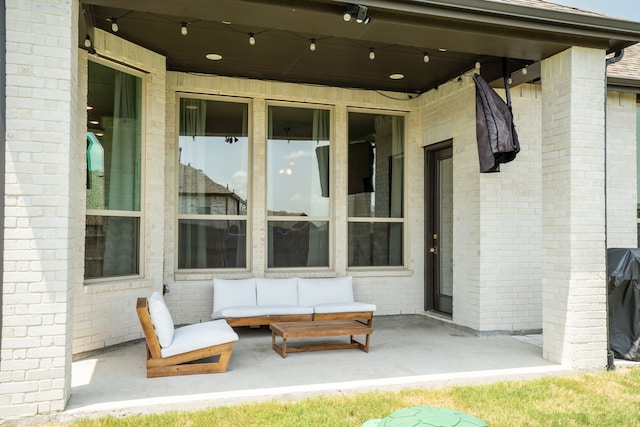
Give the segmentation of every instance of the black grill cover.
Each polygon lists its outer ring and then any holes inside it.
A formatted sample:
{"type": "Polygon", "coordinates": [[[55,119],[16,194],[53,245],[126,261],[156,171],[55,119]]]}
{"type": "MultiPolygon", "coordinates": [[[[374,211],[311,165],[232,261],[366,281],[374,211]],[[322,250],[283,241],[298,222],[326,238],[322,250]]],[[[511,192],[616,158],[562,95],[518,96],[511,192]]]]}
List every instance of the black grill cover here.
{"type": "Polygon", "coordinates": [[[612,248],[607,250],[608,297],[609,303],[609,346],[618,358],[634,361],[640,361],[640,248],[612,248]]]}

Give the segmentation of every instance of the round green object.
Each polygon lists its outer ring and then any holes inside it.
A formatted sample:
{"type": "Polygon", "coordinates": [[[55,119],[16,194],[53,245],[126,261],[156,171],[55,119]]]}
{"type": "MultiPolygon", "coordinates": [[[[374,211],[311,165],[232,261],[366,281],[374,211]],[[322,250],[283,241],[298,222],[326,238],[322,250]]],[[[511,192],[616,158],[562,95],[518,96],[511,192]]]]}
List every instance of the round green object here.
{"type": "Polygon", "coordinates": [[[424,406],[413,406],[415,407],[405,408],[394,412],[385,418],[370,420],[364,423],[362,427],[419,427],[423,426],[432,427],[488,427],[488,424],[477,418],[462,412],[455,410],[444,408],[424,406]]]}

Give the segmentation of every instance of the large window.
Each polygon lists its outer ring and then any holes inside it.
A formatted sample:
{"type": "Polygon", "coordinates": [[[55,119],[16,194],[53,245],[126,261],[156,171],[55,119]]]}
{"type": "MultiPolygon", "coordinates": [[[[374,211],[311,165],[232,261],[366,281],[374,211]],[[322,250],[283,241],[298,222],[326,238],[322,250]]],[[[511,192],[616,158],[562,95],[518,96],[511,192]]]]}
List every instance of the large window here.
{"type": "Polygon", "coordinates": [[[244,102],[233,102],[225,100],[180,98],[180,114],[178,190],[178,238],[177,258],[178,269],[246,268],[248,177],[248,104],[244,102]]]}
{"type": "Polygon", "coordinates": [[[352,267],[403,266],[404,192],[404,118],[400,116],[350,112],[348,119],[348,252],[348,265],[352,267]]]}
{"type": "Polygon", "coordinates": [[[330,157],[330,111],[323,109],[297,108],[282,106],[270,106],[268,112],[267,183],[267,232],[267,268],[314,267],[329,267],[329,235],[330,189],[329,185],[330,157]]]}
{"type": "Polygon", "coordinates": [[[142,83],[141,78],[94,62],[88,62],[87,149],[86,206],[87,210],[85,242],[85,279],[97,279],[124,276],[133,276],[141,274],[140,263],[141,233],[141,161],[142,157],[141,116],[142,83]]]}

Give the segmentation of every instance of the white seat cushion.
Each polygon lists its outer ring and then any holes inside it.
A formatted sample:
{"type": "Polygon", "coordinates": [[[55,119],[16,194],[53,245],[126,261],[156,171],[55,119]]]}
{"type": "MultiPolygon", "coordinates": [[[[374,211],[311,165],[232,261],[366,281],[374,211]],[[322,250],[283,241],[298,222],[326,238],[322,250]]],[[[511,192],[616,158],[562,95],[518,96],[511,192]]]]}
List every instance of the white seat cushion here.
{"type": "Polygon", "coordinates": [[[322,314],[323,313],[335,313],[358,312],[372,312],[376,310],[376,305],[367,303],[357,302],[353,302],[351,303],[334,303],[324,304],[318,305],[314,307],[314,313],[322,314]]]}
{"type": "Polygon", "coordinates": [[[153,292],[151,296],[148,299],[149,312],[160,346],[164,348],[170,346],[174,337],[175,326],[170,313],[166,305],[162,296],[157,292],[153,292]]]}
{"type": "Polygon", "coordinates": [[[226,307],[237,306],[256,306],[256,282],[255,278],[245,279],[219,279],[215,278],[213,282],[213,318],[216,313],[226,307]]]}
{"type": "Polygon", "coordinates": [[[290,305],[294,306],[298,305],[298,297],[297,278],[270,279],[266,278],[256,278],[257,305],[261,306],[276,305],[290,305]]]}
{"type": "Polygon", "coordinates": [[[299,304],[302,306],[317,306],[322,304],[339,303],[350,303],[354,302],[352,282],[351,276],[328,278],[298,278],[298,290],[299,304]]]}
{"type": "Polygon", "coordinates": [[[229,318],[250,317],[276,315],[288,315],[313,314],[313,308],[311,307],[283,305],[271,305],[269,306],[246,306],[228,307],[218,312],[214,313],[217,318],[229,318]]]}
{"type": "Polygon", "coordinates": [[[175,329],[174,338],[170,346],[161,349],[162,356],[167,357],[216,345],[238,341],[238,336],[225,320],[215,320],[213,321],[204,322],[189,325],[175,329]]]}

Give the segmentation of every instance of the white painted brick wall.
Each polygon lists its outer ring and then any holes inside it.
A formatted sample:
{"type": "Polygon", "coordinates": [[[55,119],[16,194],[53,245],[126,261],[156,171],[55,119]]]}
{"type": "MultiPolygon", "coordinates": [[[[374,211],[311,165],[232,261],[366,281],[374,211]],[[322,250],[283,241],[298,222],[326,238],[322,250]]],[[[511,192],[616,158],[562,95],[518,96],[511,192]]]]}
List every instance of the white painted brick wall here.
{"type": "Polygon", "coordinates": [[[636,93],[627,93],[609,92],[607,106],[607,247],[638,248],[637,234],[635,231],[637,227],[636,211],[637,207],[637,175],[636,152],[637,148],[636,135],[636,120],[637,112],[636,93]]]}
{"type": "Polygon", "coordinates": [[[475,88],[470,75],[464,75],[461,81],[453,81],[423,96],[423,120],[421,129],[427,146],[453,137],[454,163],[454,274],[453,320],[457,324],[481,331],[511,331],[534,330],[541,328],[541,219],[540,136],[541,98],[539,86],[521,85],[511,90],[516,125],[523,147],[516,160],[501,167],[501,173],[479,174],[475,121],[475,88]]]}
{"type": "Polygon", "coordinates": [[[543,351],[545,358],[576,368],[603,368],[606,364],[606,344],[607,340],[606,317],[604,189],[604,52],[596,49],[573,48],[542,61],[543,116],[542,125],[544,142],[542,152],[543,174],[543,351]]]}
{"type": "Polygon", "coordinates": [[[72,286],[77,273],[75,257],[81,222],[71,208],[77,201],[82,176],[69,175],[79,151],[85,150],[72,144],[79,120],[76,44],[77,40],[78,1],[65,1],[10,0],[6,2],[6,113],[5,213],[2,353],[0,357],[0,414],[5,418],[62,410],[70,394],[72,286]]]}
{"type": "MultiPolygon", "coordinates": [[[[481,175],[481,207],[480,211],[481,233],[480,251],[481,261],[481,319],[478,331],[528,331],[540,329],[542,320],[541,252],[542,248],[541,212],[542,208],[541,191],[541,89],[539,85],[520,85],[510,90],[513,105],[514,121],[522,149],[514,161],[501,165],[501,172],[481,175]]],[[[505,100],[504,91],[498,91],[505,100]]]]}
{"type": "MultiPolygon", "coordinates": [[[[164,236],[162,228],[164,221],[164,174],[165,130],[164,126],[166,65],[164,57],[125,41],[111,34],[95,29],[93,37],[94,47],[99,54],[116,62],[129,64],[147,72],[143,77],[144,93],[144,131],[143,150],[145,157],[143,176],[144,217],[142,222],[144,229],[144,276],[140,279],[112,280],[84,285],[81,275],[74,288],[73,343],[73,354],[81,353],[140,338],[142,333],[135,309],[136,298],[150,295],[153,290],[162,291],[162,276],[164,236]]],[[[82,96],[82,105],[86,105],[87,65],[89,54],[81,50],[79,77],[82,96]]],[[[77,208],[82,212],[84,224],[85,201],[83,188],[81,205],[77,208]]],[[[78,137],[84,144],[86,128],[82,128],[78,137]]],[[[102,60],[101,64],[109,66],[111,62],[102,60]]],[[[81,263],[85,254],[83,249],[80,256],[81,263]]],[[[86,164],[83,156],[80,164],[86,164]]]]}

